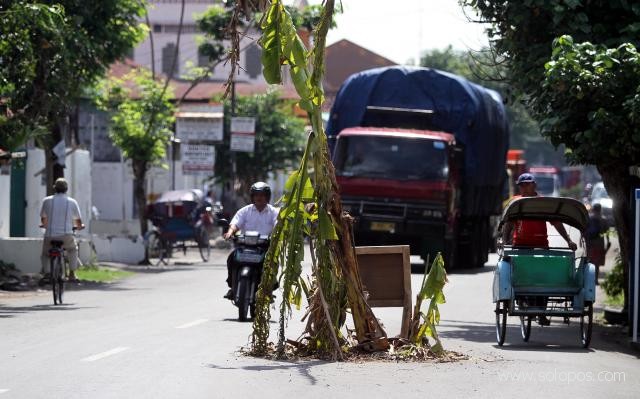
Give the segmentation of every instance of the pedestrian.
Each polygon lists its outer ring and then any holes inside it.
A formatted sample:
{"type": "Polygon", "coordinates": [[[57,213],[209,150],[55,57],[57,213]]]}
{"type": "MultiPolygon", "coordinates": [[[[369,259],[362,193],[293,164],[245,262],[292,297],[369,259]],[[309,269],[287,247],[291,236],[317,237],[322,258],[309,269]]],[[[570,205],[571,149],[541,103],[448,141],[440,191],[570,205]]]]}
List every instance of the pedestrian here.
{"type": "Polygon", "coordinates": [[[54,184],[54,195],[44,198],[40,212],[41,222],[41,227],[45,228],[45,231],[41,255],[41,274],[45,275],[49,265],[49,250],[51,247],[51,241],[63,241],[63,247],[66,251],[70,269],[69,276],[69,281],[78,281],[75,274],[78,264],[77,245],[73,231],[75,229],[80,230],[84,228],[84,224],[82,223],[80,210],[76,200],[67,196],[68,184],[64,178],[58,178],[54,184]]]}
{"type": "Polygon", "coordinates": [[[599,268],[604,265],[606,252],[612,246],[606,233],[609,229],[608,221],[602,217],[602,211],[600,203],[596,203],[590,210],[586,233],[587,256],[590,262],[594,264],[596,268],[596,284],[598,284],[599,268]]]}

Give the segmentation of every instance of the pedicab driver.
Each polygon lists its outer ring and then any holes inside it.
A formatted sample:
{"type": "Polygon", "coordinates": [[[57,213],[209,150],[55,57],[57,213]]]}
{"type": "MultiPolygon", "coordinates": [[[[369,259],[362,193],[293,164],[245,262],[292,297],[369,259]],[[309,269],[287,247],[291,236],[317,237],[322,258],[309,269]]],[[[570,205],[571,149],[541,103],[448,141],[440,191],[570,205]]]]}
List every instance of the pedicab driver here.
{"type": "MultiPolygon", "coordinates": [[[[250,193],[252,204],[246,206],[238,210],[232,219],[228,230],[224,235],[224,239],[228,240],[232,238],[237,231],[256,231],[263,235],[270,235],[276,223],[279,211],[279,209],[269,204],[271,197],[271,188],[267,183],[261,182],[256,182],[251,186],[250,193]]],[[[228,276],[226,282],[230,288],[224,297],[230,299],[233,294],[231,288],[231,274],[234,255],[234,251],[232,251],[227,260],[228,276]]]]}
{"type": "MultiPolygon", "coordinates": [[[[549,247],[546,222],[541,220],[518,220],[514,222],[506,222],[505,229],[504,242],[510,242],[514,246],[523,246],[545,248],[549,247]]],[[[524,197],[537,197],[535,177],[529,173],[524,173],[519,176],[516,182],[521,195],[516,195],[513,199],[524,197]]],[[[571,240],[562,223],[558,221],[552,221],[550,222],[567,243],[568,247],[573,251],[577,250],[577,245],[571,240]]]]}
{"type": "MultiPolygon", "coordinates": [[[[517,220],[514,222],[507,222],[505,226],[504,242],[510,242],[514,246],[536,247],[541,248],[548,248],[548,239],[546,221],[542,220],[517,220]]],[[[537,197],[535,177],[529,173],[524,173],[519,176],[516,182],[521,194],[514,196],[514,199],[525,197],[537,197]]],[[[567,243],[568,247],[573,251],[577,250],[577,245],[571,240],[562,223],[558,221],[550,221],[550,222],[567,243]]],[[[547,298],[543,297],[537,297],[532,300],[534,306],[547,308],[547,298]]],[[[550,321],[544,314],[538,317],[538,324],[545,326],[550,325],[550,321]]]]}

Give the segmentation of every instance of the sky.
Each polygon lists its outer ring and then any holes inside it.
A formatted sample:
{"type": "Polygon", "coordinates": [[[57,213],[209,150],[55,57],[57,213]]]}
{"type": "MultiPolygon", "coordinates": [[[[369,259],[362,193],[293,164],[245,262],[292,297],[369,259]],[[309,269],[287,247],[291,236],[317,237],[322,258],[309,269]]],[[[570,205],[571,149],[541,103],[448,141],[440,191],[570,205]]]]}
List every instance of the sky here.
{"type": "MultiPolygon", "coordinates": [[[[469,22],[457,0],[342,0],[344,12],[336,17],[337,27],[330,31],[327,38],[327,45],[342,39],[347,39],[363,47],[400,64],[406,63],[411,59],[417,59],[424,50],[443,49],[450,45],[459,50],[478,49],[487,45],[487,39],[480,24],[469,22]]],[[[320,4],[322,0],[308,0],[308,4],[320,4]]],[[[340,0],[335,0],[338,5],[340,0]]]]}

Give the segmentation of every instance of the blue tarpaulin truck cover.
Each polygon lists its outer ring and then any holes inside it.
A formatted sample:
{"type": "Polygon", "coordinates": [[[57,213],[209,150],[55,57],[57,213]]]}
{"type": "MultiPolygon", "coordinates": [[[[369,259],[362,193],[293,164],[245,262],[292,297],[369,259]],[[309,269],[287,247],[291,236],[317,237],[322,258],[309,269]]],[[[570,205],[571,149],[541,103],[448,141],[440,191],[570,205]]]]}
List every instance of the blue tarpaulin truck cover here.
{"type": "Polygon", "coordinates": [[[362,126],[368,106],[411,109],[433,110],[433,114],[430,118],[428,129],[453,133],[457,143],[464,147],[463,213],[468,216],[484,216],[500,212],[502,189],[505,176],[506,155],[509,143],[509,127],[501,96],[496,92],[473,83],[459,76],[433,69],[416,67],[396,66],[368,70],[350,76],[341,86],[331,110],[326,130],[328,137],[334,137],[347,127],[362,126]]]}

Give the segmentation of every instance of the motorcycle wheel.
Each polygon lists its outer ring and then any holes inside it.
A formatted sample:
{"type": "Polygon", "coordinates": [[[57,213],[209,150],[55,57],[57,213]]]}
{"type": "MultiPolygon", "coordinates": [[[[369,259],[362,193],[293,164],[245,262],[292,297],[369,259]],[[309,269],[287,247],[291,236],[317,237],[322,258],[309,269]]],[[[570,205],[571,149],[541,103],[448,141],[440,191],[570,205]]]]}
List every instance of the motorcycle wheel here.
{"type": "Polygon", "coordinates": [[[246,321],[249,308],[248,295],[247,291],[249,288],[249,282],[247,278],[240,278],[238,281],[238,290],[237,288],[238,295],[238,299],[236,305],[238,308],[239,321],[246,321]]]}

